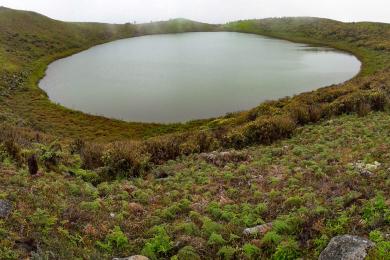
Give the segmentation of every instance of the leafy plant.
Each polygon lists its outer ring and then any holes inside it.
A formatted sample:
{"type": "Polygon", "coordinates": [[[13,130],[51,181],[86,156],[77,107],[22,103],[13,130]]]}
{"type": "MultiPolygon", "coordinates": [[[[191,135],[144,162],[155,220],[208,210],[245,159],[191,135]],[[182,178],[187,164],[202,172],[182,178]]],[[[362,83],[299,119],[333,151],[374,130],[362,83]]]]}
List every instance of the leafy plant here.
{"type": "Polygon", "coordinates": [[[218,245],[222,245],[226,243],[226,240],[223,239],[222,235],[218,234],[213,232],[210,236],[208,240],[207,244],[213,246],[218,245]]]}
{"type": "Polygon", "coordinates": [[[287,239],[289,240],[283,241],[277,246],[276,250],[277,251],[273,254],[272,259],[279,260],[293,260],[297,259],[300,255],[299,245],[296,241],[292,239],[287,239]]]}
{"type": "Polygon", "coordinates": [[[234,259],[237,251],[236,249],[230,246],[224,246],[219,250],[217,254],[223,259],[229,260],[234,259]]]}
{"type": "Polygon", "coordinates": [[[50,216],[50,214],[45,210],[39,208],[29,217],[32,224],[37,228],[39,232],[41,232],[46,235],[50,232],[54,224],[56,223],[57,219],[56,217],[50,216]]]}
{"type": "Polygon", "coordinates": [[[98,241],[97,244],[100,248],[108,252],[112,252],[112,250],[122,250],[129,246],[129,242],[127,236],[124,234],[119,226],[115,226],[113,230],[107,235],[104,242],[102,242],[98,241]]]}
{"type": "Polygon", "coordinates": [[[260,249],[256,246],[252,244],[248,243],[246,243],[245,245],[244,243],[243,249],[242,247],[245,256],[250,259],[256,259],[258,258],[260,253],[260,249]]]}
{"type": "Polygon", "coordinates": [[[154,233],[154,237],[148,240],[144,246],[142,250],[142,253],[146,256],[152,259],[158,259],[159,257],[167,255],[167,254],[173,247],[173,243],[171,240],[164,227],[160,226],[156,226],[153,230],[152,232],[154,233]]]}

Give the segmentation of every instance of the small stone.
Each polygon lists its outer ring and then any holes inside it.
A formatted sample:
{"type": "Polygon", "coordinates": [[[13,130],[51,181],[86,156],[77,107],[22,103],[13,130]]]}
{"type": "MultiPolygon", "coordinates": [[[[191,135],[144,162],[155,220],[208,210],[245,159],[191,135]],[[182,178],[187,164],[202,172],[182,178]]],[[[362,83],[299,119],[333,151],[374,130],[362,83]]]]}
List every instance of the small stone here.
{"type": "Polygon", "coordinates": [[[350,235],[344,235],[340,236],[337,236],[331,239],[328,245],[322,252],[319,257],[319,260],[362,260],[366,257],[368,249],[376,245],[372,242],[364,238],[350,235]]]}
{"type": "Polygon", "coordinates": [[[4,218],[8,217],[12,210],[12,205],[10,201],[6,200],[0,200],[0,218],[4,218]]]}
{"type": "Polygon", "coordinates": [[[150,259],[146,257],[141,255],[135,255],[133,256],[132,256],[124,258],[113,258],[113,260],[148,260],[150,259]]]}
{"type": "Polygon", "coordinates": [[[378,169],[381,165],[382,164],[376,161],[372,164],[366,164],[365,167],[367,170],[372,171],[378,169]]]}
{"type": "Polygon", "coordinates": [[[357,162],[350,164],[355,170],[359,172],[362,176],[367,177],[374,175],[373,171],[377,170],[381,165],[382,164],[376,161],[374,163],[370,164],[366,164],[360,161],[358,162],[357,162]]]}
{"type": "Polygon", "coordinates": [[[263,235],[272,229],[272,222],[260,225],[250,228],[248,228],[244,229],[243,234],[246,235],[262,234],[263,235]]]}
{"type": "Polygon", "coordinates": [[[233,150],[229,151],[219,152],[215,151],[210,153],[204,153],[200,154],[200,158],[201,158],[209,163],[213,164],[218,167],[225,167],[227,164],[232,163],[237,163],[241,162],[248,161],[251,159],[249,155],[243,152],[235,151],[236,150],[233,150]]]}

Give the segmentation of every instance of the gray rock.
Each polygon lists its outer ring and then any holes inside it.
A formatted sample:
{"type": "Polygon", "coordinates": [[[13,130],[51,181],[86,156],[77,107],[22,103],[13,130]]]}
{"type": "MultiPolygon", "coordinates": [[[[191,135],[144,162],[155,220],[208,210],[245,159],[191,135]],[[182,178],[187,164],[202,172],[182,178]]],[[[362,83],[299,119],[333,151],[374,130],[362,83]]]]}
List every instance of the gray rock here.
{"type": "Polygon", "coordinates": [[[200,158],[201,158],[209,163],[216,165],[214,166],[223,167],[227,165],[225,164],[232,163],[237,163],[251,160],[250,156],[244,152],[232,150],[231,151],[219,152],[215,151],[210,153],[204,153],[200,154],[200,158]]]}
{"type": "Polygon", "coordinates": [[[350,164],[355,170],[363,176],[365,177],[369,177],[375,174],[371,171],[373,171],[377,170],[380,166],[381,168],[381,163],[380,163],[376,161],[372,164],[366,164],[363,162],[360,161],[350,164]]]}
{"type": "Polygon", "coordinates": [[[341,236],[337,236],[331,239],[328,245],[321,253],[318,260],[362,260],[366,257],[368,249],[376,245],[372,242],[364,238],[355,236],[347,235],[343,235],[341,236]]]}
{"type": "Polygon", "coordinates": [[[246,235],[263,234],[264,234],[271,230],[272,228],[272,223],[268,223],[260,225],[250,228],[248,228],[244,229],[243,234],[246,235]]]}
{"type": "Polygon", "coordinates": [[[0,218],[4,218],[9,217],[7,216],[11,213],[12,209],[12,205],[10,201],[6,200],[0,200],[0,218]]]}
{"type": "Polygon", "coordinates": [[[133,256],[132,256],[124,258],[113,258],[113,260],[148,260],[150,259],[146,257],[141,255],[135,255],[133,256]]]}

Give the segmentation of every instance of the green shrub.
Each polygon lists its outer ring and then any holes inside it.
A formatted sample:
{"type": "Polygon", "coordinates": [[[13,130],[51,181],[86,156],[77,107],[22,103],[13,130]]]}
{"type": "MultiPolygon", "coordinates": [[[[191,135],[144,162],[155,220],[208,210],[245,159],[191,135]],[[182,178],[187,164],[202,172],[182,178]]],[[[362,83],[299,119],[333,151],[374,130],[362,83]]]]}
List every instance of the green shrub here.
{"type": "Polygon", "coordinates": [[[123,178],[132,177],[137,177],[141,175],[147,168],[150,157],[145,153],[145,147],[141,143],[137,142],[116,142],[109,145],[107,149],[104,153],[102,158],[105,168],[104,174],[107,179],[123,178]]]}
{"type": "Polygon", "coordinates": [[[375,241],[375,247],[373,251],[370,255],[372,255],[372,259],[386,259],[389,257],[390,247],[390,241],[386,240],[383,235],[379,230],[375,230],[370,232],[369,237],[374,243],[375,241]]]}
{"type": "Polygon", "coordinates": [[[206,236],[210,236],[213,233],[217,233],[221,231],[222,229],[222,225],[213,221],[206,217],[204,218],[203,219],[202,231],[206,236]]]}
{"type": "Polygon", "coordinates": [[[216,139],[217,138],[214,138],[210,132],[202,131],[201,132],[197,132],[190,134],[192,135],[187,136],[186,141],[185,141],[179,145],[180,154],[185,155],[189,155],[195,153],[199,153],[206,152],[214,150],[218,148],[218,143],[216,139]]]}
{"type": "Polygon", "coordinates": [[[210,236],[208,240],[207,244],[213,246],[218,245],[222,245],[226,243],[226,240],[222,239],[224,238],[219,234],[213,232],[210,236]]]}
{"type": "Polygon", "coordinates": [[[265,222],[259,216],[250,204],[244,203],[241,208],[239,217],[233,220],[236,222],[238,222],[237,224],[243,225],[247,227],[249,227],[260,224],[262,224],[265,222]]]}
{"type": "Polygon", "coordinates": [[[128,237],[124,234],[119,226],[115,226],[113,230],[107,235],[104,242],[97,241],[97,245],[98,247],[108,252],[112,252],[112,250],[123,250],[127,248],[129,244],[128,237]]]}
{"type": "Polygon", "coordinates": [[[271,117],[260,117],[254,121],[233,130],[225,136],[223,143],[224,147],[228,147],[241,148],[248,145],[257,144],[269,144],[274,141],[278,139],[289,137],[295,129],[296,126],[294,121],[290,117],[284,116],[275,116],[271,117]]]}
{"type": "Polygon", "coordinates": [[[315,251],[317,256],[325,249],[330,240],[330,239],[327,235],[323,234],[321,236],[314,239],[315,251]]]}
{"type": "Polygon", "coordinates": [[[82,161],[82,167],[85,169],[89,169],[91,170],[96,169],[103,166],[103,162],[102,159],[104,150],[106,149],[104,145],[99,144],[95,143],[85,143],[80,152],[80,157],[82,161]]]}
{"type": "Polygon", "coordinates": [[[254,210],[255,213],[259,215],[261,215],[265,213],[268,209],[268,207],[266,203],[261,203],[257,204],[254,210]]]}
{"type": "Polygon", "coordinates": [[[23,159],[21,155],[21,149],[20,147],[14,140],[10,139],[4,142],[5,149],[8,154],[16,163],[19,168],[23,163],[23,159]]]}
{"type": "Polygon", "coordinates": [[[217,202],[211,202],[207,207],[207,212],[211,214],[214,218],[219,219],[223,213],[223,210],[222,210],[217,202]]]}
{"type": "Polygon", "coordinates": [[[96,212],[97,211],[100,209],[100,201],[98,200],[94,200],[96,201],[88,202],[84,201],[80,203],[80,208],[84,210],[96,212]]]}
{"type": "Polygon", "coordinates": [[[171,240],[164,227],[160,226],[156,226],[152,231],[154,233],[154,237],[148,240],[144,246],[142,250],[142,254],[152,259],[158,259],[158,258],[166,256],[168,253],[173,247],[173,243],[171,240]]]}
{"type": "Polygon", "coordinates": [[[192,222],[187,222],[189,223],[182,223],[177,225],[176,230],[176,231],[180,231],[186,234],[187,235],[194,235],[198,233],[199,231],[197,226],[192,222]]]}
{"type": "Polygon", "coordinates": [[[168,135],[170,136],[165,136],[148,139],[145,143],[146,147],[146,151],[150,156],[150,161],[155,164],[160,164],[169,160],[176,159],[181,153],[180,146],[183,142],[184,137],[179,135],[168,135]]]}
{"type": "Polygon", "coordinates": [[[302,196],[296,195],[298,196],[294,196],[287,198],[285,202],[284,203],[286,207],[296,207],[294,208],[301,206],[303,202],[303,201],[301,197],[302,196]]]}
{"type": "Polygon", "coordinates": [[[39,232],[41,232],[46,235],[50,232],[53,226],[57,221],[56,217],[49,216],[51,215],[45,210],[39,208],[29,217],[32,224],[39,232]]]}
{"type": "Polygon", "coordinates": [[[281,242],[282,238],[279,234],[274,231],[268,231],[261,240],[263,244],[271,246],[276,245],[277,245],[281,242]]]}
{"type": "Polygon", "coordinates": [[[17,252],[12,248],[0,245],[0,259],[9,260],[13,260],[20,259],[20,258],[17,252]]]}
{"type": "Polygon", "coordinates": [[[277,247],[275,253],[273,254],[272,259],[279,260],[293,260],[297,259],[300,255],[299,245],[298,244],[295,240],[291,239],[289,239],[289,240],[281,242],[277,247]]]}
{"type": "Polygon", "coordinates": [[[243,251],[245,256],[250,259],[258,259],[260,253],[260,249],[256,246],[252,244],[246,243],[243,247],[243,251]]]}
{"type": "Polygon", "coordinates": [[[45,145],[39,145],[40,152],[39,153],[39,160],[44,164],[47,169],[52,169],[58,165],[61,161],[63,156],[62,151],[61,145],[56,142],[54,142],[47,146],[45,145]]]}
{"type": "Polygon", "coordinates": [[[363,218],[369,226],[370,225],[374,225],[379,222],[384,221],[388,223],[390,223],[390,208],[386,204],[384,196],[382,194],[378,194],[378,195],[367,203],[365,205],[363,208],[363,218]]]}
{"type": "Polygon", "coordinates": [[[293,234],[299,232],[299,228],[303,221],[302,217],[298,215],[292,214],[288,215],[284,215],[279,217],[273,222],[272,229],[278,233],[279,234],[293,234]]]}
{"type": "Polygon", "coordinates": [[[189,200],[185,199],[184,199],[179,202],[175,203],[167,208],[163,209],[162,213],[162,217],[166,219],[172,219],[176,218],[177,214],[188,212],[190,210],[190,206],[191,202],[189,200]]]}
{"type": "Polygon", "coordinates": [[[199,260],[201,259],[199,255],[196,253],[195,249],[191,246],[186,246],[182,248],[181,248],[176,256],[173,258],[171,259],[184,260],[199,260]]]}
{"type": "Polygon", "coordinates": [[[230,246],[224,246],[218,251],[217,255],[222,259],[230,260],[235,258],[235,257],[237,250],[234,248],[230,246]]]}
{"type": "Polygon", "coordinates": [[[77,169],[73,170],[74,174],[79,177],[83,180],[87,182],[89,182],[95,185],[96,183],[97,185],[100,181],[100,178],[98,174],[94,171],[92,171],[81,169],[77,169]]]}

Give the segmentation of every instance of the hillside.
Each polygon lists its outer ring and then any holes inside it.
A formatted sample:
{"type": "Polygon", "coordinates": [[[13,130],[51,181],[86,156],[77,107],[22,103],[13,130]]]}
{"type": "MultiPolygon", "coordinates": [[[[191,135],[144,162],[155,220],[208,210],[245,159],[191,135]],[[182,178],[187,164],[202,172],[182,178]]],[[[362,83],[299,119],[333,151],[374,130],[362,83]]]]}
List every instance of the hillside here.
{"type": "Polygon", "coordinates": [[[117,39],[149,34],[166,33],[177,33],[185,31],[211,31],[215,26],[180,19],[148,24],[132,25],[134,24],[117,25],[90,23],[67,23],[54,20],[32,12],[18,11],[5,8],[0,8],[0,61],[4,64],[0,71],[0,117],[12,123],[16,123],[21,126],[25,126],[65,137],[80,137],[92,139],[115,140],[126,138],[139,138],[145,135],[152,135],[189,128],[198,123],[194,122],[184,125],[177,125],[163,126],[155,124],[127,123],[95,116],[90,116],[80,113],[52,104],[38,87],[36,82],[43,76],[47,65],[54,60],[88,48],[92,46],[117,39]],[[62,125],[67,125],[66,130],[62,125]]]}
{"type": "MultiPolygon", "coordinates": [[[[31,253],[42,258],[53,255],[61,259],[109,259],[113,257],[143,254],[153,259],[167,259],[177,254],[179,259],[215,259],[218,254],[222,260],[234,255],[239,259],[294,259],[299,256],[313,260],[324,248],[331,237],[345,233],[369,237],[379,246],[370,253],[372,259],[386,259],[390,244],[388,236],[390,230],[389,179],[390,114],[386,112],[374,112],[362,118],[355,115],[343,116],[300,128],[293,138],[267,146],[256,146],[226,155],[206,156],[195,155],[167,163],[154,169],[142,178],[123,179],[111,182],[99,182],[98,172],[81,170],[79,155],[70,155],[68,149],[60,150],[53,144],[45,146],[36,144],[21,153],[36,153],[43,162],[40,176],[31,177],[25,167],[16,168],[15,158],[7,154],[5,147],[1,146],[0,159],[4,162],[0,168],[0,199],[10,199],[14,206],[13,213],[6,221],[0,221],[0,259],[16,259],[31,253]],[[243,229],[272,221],[274,227],[265,235],[243,235],[243,229]]],[[[117,170],[124,166],[116,163],[114,157],[107,166],[117,170]]]]}
{"type": "Polygon", "coordinates": [[[378,23],[344,23],[326,19],[303,17],[239,21],[221,25],[212,25],[181,19],[143,24],[129,24],[73,23],[57,21],[36,13],[0,7],[0,149],[0,259],[19,259],[31,256],[35,259],[108,259],[142,253],[152,259],[275,259],[315,259],[334,235],[351,234],[369,238],[377,244],[369,253],[369,259],[388,259],[390,224],[389,134],[390,56],[390,25],[378,23]],[[344,83],[261,104],[251,110],[233,113],[213,119],[193,121],[183,124],[152,124],[120,121],[85,114],[51,103],[37,84],[50,62],[100,44],[118,39],[153,34],[190,32],[194,31],[231,31],[252,33],[315,45],[329,46],[352,53],[362,61],[362,70],[358,76],[344,83]],[[245,228],[265,224],[261,232],[256,234],[244,233],[245,228]]]}

